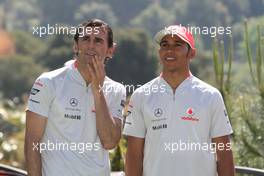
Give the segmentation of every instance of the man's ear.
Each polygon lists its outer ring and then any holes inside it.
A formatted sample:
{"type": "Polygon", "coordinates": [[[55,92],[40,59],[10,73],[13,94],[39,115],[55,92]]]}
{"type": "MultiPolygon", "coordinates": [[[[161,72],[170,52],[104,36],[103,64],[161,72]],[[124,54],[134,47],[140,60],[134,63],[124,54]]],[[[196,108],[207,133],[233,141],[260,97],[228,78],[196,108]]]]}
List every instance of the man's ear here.
{"type": "Polygon", "coordinates": [[[74,41],[73,47],[72,47],[74,54],[75,54],[79,55],[76,53],[80,53],[79,52],[78,44],[74,41]]]}
{"type": "Polygon", "coordinates": [[[196,49],[189,49],[188,53],[188,57],[191,59],[193,59],[195,57],[196,53],[196,49]]]}
{"type": "Polygon", "coordinates": [[[108,47],[107,56],[105,57],[112,58],[117,46],[117,44],[115,43],[113,43],[113,46],[109,48],[108,47]]]}

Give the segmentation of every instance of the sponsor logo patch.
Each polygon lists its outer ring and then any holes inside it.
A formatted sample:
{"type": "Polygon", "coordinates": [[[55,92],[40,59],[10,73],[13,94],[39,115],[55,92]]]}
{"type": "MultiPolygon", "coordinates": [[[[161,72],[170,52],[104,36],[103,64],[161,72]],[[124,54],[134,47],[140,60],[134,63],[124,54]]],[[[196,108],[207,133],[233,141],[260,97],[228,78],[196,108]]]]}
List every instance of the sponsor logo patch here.
{"type": "Polygon", "coordinates": [[[154,111],[154,115],[155,117],[159,117],[162,116],[163,112],[161,108],[156,108],[154,111]]]}
{"type": "Polygon", "coordinates": [[[31,99],[29,99],[29,101],[39,104],[41,102],[31,99]]]}
{"type": "Polygon", "coordinates": [[[80,120],[81,118],[81,116],[79,115],[65,114],[64,117],[65,118],[73,119],[80,120]]]}
{"type": "Polygon", "coordinates": [[[40,90],[35,88],[32,88],[30,94],[35,95],[39,92],[40,92],[40,90]]]}
{"type": "Polygon", "coordinates": [[[152,126],[152,129],[155,130],[163,129],[167,128],[167,124],[159,124],[161,125],[152,126]]]}
{"type": "Polygon", "coordinates": [[[33,84],[41,87],[43,87],[43,84],[38,80],[33,84]]]}
{"type": "Polygon", "coordinates": [[[182,120],[189,121],[194,121],[198,122],[200,120],[196,117],[194,117],[195,111],[193,108],[189,107],[190,108],[187,108],[186,112],[186,116],[181,117],[182,120]]]}
{"type": "Polygon", "coordinates": [[[72,107],[76,107],[78,104],[78,100],[75,98],[71,98],[69,102],[72,107]]]}

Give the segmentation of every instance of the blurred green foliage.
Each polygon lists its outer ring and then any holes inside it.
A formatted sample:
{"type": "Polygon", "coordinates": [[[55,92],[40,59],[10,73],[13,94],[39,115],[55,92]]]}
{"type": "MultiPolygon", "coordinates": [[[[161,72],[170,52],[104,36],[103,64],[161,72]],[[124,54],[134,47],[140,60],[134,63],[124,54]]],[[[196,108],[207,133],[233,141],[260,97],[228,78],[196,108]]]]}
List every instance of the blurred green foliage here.
{"type": "Polygon", "coordinates": [[[245,60],[248,62],[249,68],[247,76],[251,78],[251,83],[244,86],[236,87],[236,84],[231,84],[233,78],[231,75],[232,63],[234,59],[234,50],[232,37],[230,37],[230,42],[228,46],[228,59],[225,58],[224,44],[222,40],[219,47],[217,40],[214,41],[213,46],[213,56],[215,76],[215,81],[224,98],[227,108],[228,114],[234,130],[233,138],[233,148],[235,159],[235,163],[238,165],[260,168],[264,169],[264,127],[263,129],[264,121],[264,99],[262,74],[263,64],[262,65],[263,59],[262,50],[264,43],[261,42],[263,37],[262,33],[264,29],[259,25],[251,26],[251,28],[256,30],[256,43],[254,43],[256,47],[255,53],[253,56],[251,48],[247,21],[245,21],[244,26],[245,26],[244,30],[245,34],[244,36],[245,60]],[[224,77],[228,78],[224,82],[224,77]],[[256,59],[252,59],[255,55],[256,59]],[[226,66],[227,70],[225,71],[226,66]]]}
{"type": "Polygon", "coordinates": [[[16,56],[11,56],[7,58],[4,58],[0,59],[0,89],[3,97],[6,98],[12,99],[16,97],[22,98],[23,94],[25,94],[29,92],[32,85],[34,81],[44,70],[40,65],[36,64],[32,58],[20,55],[14,55],[16,56]]]}
{"type": "Polygon", "coordinates": [[[92,2],[90,3],[86,3],[82,4],[76,12],[74,16],[77,21],[84,21],[89,18],[92,17],[96,17],[100,19],[104,19],[106,21],[112,26],[116,25],[117,21],[117,18],[113,12],[111,6],[107,4],[103,3],[92,2]]]}
{"type": "Polygon", "coordinates": [[[117,48],[113,58],[108,61],[106,68],[107,73],[115,80],[117,80],[125,85],[142,85],[150,80],[156,76],[157,64],[158,60],[155,56],[151,51],[151,40],[145,31],[138,29],[124,29],[117,31],[117,48]]]}

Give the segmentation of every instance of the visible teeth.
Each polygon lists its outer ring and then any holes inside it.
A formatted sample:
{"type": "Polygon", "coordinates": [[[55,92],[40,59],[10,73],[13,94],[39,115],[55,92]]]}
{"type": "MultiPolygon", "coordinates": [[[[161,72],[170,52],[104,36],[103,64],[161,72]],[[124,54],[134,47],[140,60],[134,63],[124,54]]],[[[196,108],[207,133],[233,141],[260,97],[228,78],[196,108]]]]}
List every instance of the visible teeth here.
{"type": "Polygon", "coordinates": [[[168,60],[174,60],[176,58],[165,58],[168,60]]]}
{"type": "Polygon", "coordinates": [[[91,54],[87,53],[87,55],[92,56],[96,55],[95,54],[91,54]]]}

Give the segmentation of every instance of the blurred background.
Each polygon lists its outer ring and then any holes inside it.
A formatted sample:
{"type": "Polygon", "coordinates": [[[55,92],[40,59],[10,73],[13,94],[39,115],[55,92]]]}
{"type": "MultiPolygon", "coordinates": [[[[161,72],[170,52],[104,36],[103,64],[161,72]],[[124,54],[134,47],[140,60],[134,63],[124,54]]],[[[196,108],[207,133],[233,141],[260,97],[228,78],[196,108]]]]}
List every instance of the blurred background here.
{"type": "MultiPolygon", "coordinates": [[[[127,85],[133,85],[144,84],[158,75],[160,68],[157,55],[157,48],[153,41],[153,37],[156,32],[168,25],[178,24],[201,27],[230,27],[232,35],[223,34],[212,37],[210,33],[201,35],[195,33],[196,46],[198,51],[196,57],[191,64],[191,70],[194,75],[218,88],[224,97],[228,112],[234,131],[232,139],[236,165],[254,167],[264,169],[264,85],[263,81],[264,47],[264,0],[139,0],[130,1],[116,0],[0,0],[0,163],[24,169],[25,165],[23,150],[25,122],[25,109],[29,92],[35,79],[43,72],[61,67],[67,61],[73,58],[72,46],[73,42],[73,35],[46,35],[40,36],[33,34],[33,27],[51,25],[77,26],[80,22],[92,18],[98,18],[108,22],[113,29],[114,39],[117,44],[117,49],[113,59],[108,62],[106,67],[108,76],[117,81],[127,85]]],[[[113,171],[124,170],[124,153],[126,149],[126,140],[122,139],[118,147],[110,153],[113,171]]]]}

